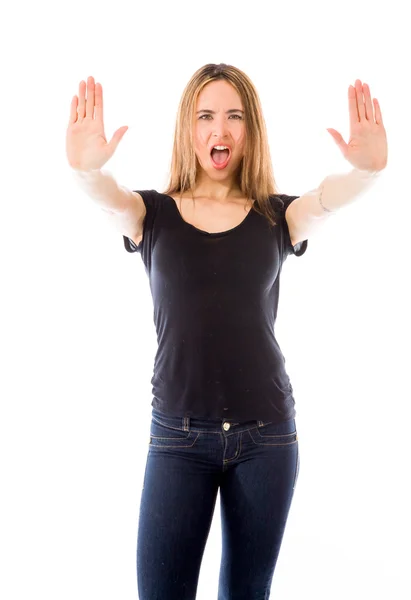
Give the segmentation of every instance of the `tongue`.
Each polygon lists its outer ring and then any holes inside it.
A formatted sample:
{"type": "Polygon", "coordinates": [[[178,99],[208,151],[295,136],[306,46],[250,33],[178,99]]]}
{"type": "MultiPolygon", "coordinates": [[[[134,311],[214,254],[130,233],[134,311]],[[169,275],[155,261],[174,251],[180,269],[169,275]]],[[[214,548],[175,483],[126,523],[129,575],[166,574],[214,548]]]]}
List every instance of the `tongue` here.
{"type": "Polygon", "coordinates": [[[229,155],[229,151],[227,150],[217,150],[213,149],[212,153],[212,157],[215,163],[218,164],[223,164],[227,159],[229,155]]]}

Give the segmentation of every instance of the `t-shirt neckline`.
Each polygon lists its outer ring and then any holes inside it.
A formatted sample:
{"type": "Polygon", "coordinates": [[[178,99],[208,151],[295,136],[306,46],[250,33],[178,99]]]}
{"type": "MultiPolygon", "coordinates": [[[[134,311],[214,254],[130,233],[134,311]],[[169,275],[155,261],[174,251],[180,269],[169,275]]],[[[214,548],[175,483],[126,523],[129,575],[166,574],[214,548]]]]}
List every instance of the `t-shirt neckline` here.
{"type": "Polygon", "coordinates": [[[185,221],[178,208],[176,202],[174,198],[167,194],[161,194],[167,197],[172,201],[180,219],[185,225],[205,236],[210,237],[214,237],[223,236],[231,233],[237,230],[244,225],[249,217],[251,212],[253,212],[253,207],[251,207],[244,219],[236,226],[228,230],[220,232],[208,232],[200,229],[190,223],[185,221]]]}

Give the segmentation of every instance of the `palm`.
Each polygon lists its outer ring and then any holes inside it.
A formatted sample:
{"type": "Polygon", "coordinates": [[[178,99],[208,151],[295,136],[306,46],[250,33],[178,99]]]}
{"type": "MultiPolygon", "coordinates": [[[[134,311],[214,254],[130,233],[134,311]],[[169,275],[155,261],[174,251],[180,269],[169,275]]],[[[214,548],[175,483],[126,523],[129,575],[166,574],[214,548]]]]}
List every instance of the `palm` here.
{"type": "Polygon", "coordinates": [[[387,163],[388,152],[386,131],[383,124],[381,110],[378,102],[375,98],[372,105],[370,90],[367,84],[362,85],[360,80],[356,80],[355,88],[350,85],[349,94],[350,138],[347,145],[343,139],[340,133],[333,129],[328,129],[344,156],[355,168],[363,170],[376,171],[384,169],[387,163]]]}
{"type": "Polygon", "coordinates": [[[88,165],[92,163],[94,156],[99,155],[103,159],[107,145],[107,140],[104,131],[104,124],[93,119],[85,118],[84,120],[71,124],[67,131],[67,151],[69,162],[76,160],[83,165],[88,165]]]}
{"type": "Polygon", "coordinates": [[[69,123],[66,136],[66,151],[69,163],[74,168],[82,170],[89,170],[100,169],[111,157],[128,128],[124,126],[115,131],[111,140],[107,142],[104,130],[103,113],[103,94],[101,84],[94,82],[94,78],[90,76],[87,83],[87,100],[86,96],[86,83],[81,80],[79,88],[79,99],[76,95],[72,100],[69,123]]]}

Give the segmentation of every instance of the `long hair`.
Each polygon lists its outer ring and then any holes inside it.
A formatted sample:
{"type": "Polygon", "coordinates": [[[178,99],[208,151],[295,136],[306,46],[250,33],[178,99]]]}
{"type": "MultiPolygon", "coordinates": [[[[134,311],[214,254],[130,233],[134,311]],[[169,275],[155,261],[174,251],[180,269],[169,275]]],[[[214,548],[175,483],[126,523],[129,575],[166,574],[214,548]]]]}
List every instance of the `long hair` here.
{"type": "Polygon", "coordinates": [[[183,92],[179,105],[177,114],[172,155],[167,188],[163,193],[168,195],[195,190],[197,171],[197,158],[194,150],[193,137],[193,120],[199,94],[209,82],[224,79],[233,86],[239,94],[243,104],[246,130],[246,137],[244,155],[236,173],[236,181],[246,199],[253,199],[252,209],[266,217],[270,225],[276,225],[275,217],[269,197],[278,193],[272,167],[266,127],[258,94],[255,87],[249,77],[239,69],[233,66],[222,63],[218,64],[208,64],[197,70],[191,78],[183,92]]]}

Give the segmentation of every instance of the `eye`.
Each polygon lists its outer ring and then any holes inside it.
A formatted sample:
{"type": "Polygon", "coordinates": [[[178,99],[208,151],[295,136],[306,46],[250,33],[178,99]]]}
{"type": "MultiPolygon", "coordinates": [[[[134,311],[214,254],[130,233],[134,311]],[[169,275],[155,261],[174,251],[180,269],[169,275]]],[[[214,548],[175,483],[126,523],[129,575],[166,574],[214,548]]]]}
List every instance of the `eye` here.
{"type": "MultiPolygon", "coordinates": [[[[232,114],[234,115],[230,115],[230,117],[237,117],[237,119],[242,120],[242,117],[241,116],[237,114],[232,114]]],[[[199,119],[203,119],[203,117],[211,117],[211,115],[209,114],[204,114],[199,117],[199,119]]]]}

